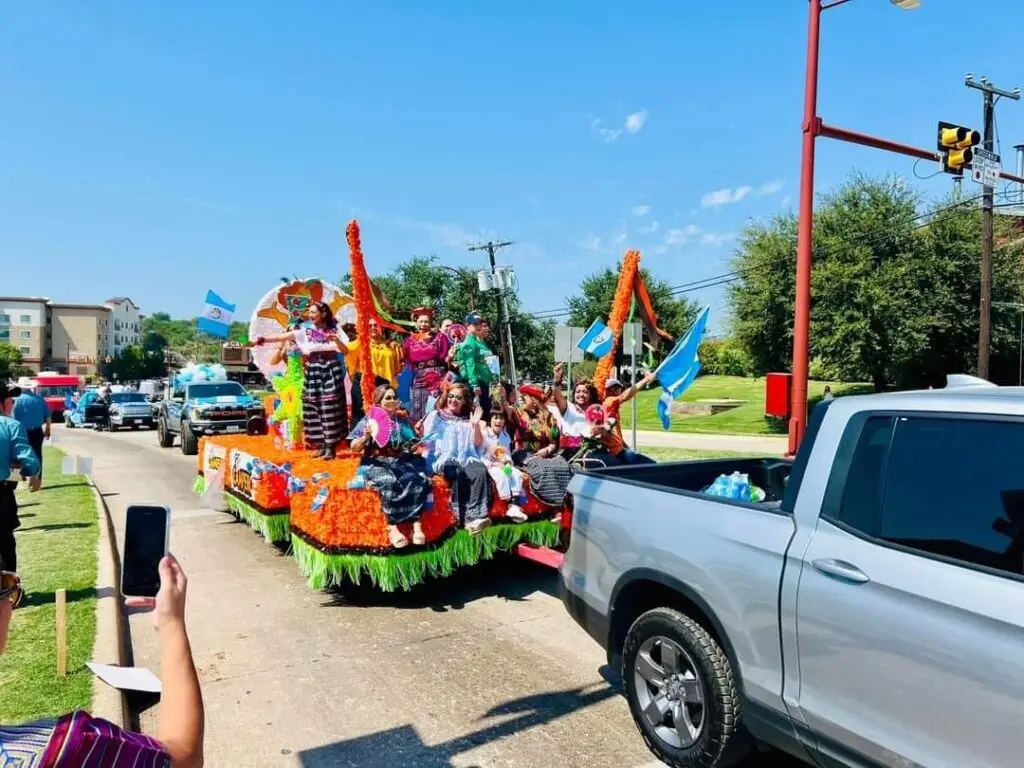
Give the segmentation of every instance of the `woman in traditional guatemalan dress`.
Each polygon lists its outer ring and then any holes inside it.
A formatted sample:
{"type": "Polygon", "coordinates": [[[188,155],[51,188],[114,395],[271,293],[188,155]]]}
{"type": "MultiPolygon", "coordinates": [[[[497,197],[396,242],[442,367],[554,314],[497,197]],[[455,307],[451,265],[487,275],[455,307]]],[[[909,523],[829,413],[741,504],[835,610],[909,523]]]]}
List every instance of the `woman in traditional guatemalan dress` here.
{"type": "Polygon", "coordinates": [[[356,424],[349,436],[351,450],[364,452],[361,468],[366,485],[378,493],[382,508],[389,524],[389,540],[397,550],[409,545],[409,539],[399,530],[400,525],[411,523],[413,528],[412,544],[424,545],[426,540],[422,527],[421,518],[432,484],[424,458],[410,452],[409,448],[418,442],[416,432],[404,413],[399,411],[399,401],[393,386],[379,385],[373,392],[373,404],[383,407],[392,422],[392,430],[387,445],[379,446],[375,440],[377,425],[366,416],[356,424]]]}
{"type": "Polygon", "coordinates": [[[301,352],[305,363],[303,394],[303,430],[307,446],[318,447],[316,456],[328,459],[334,458],[337,446],[347,432],[347,407],[344,382],[345,370],[341,355],[346,351],[345,336],[339,330],[331,309],[325,302],[310,305],[309,316],[312,326],[304,326],[286,333],[256,338],[255,345],[293,341],[301,352]]]}
{"type": "Polygon", "coordinates": [[[511,404],[509,396],[503,397],[503,404],[507,415],[508,427],[512,434],[515,451],[512,459],[529,475],[531,492],[539,501],[557,508],[563,504],[572,473],[570,465],[559,453],[561,433],[556,419],[546,406],[546,398],[543,390],[533,385],[525,384],[518,389],[524,403],[518,407],[511,404]]]}
{"type": "Polygon", "coordinates": [[[403,345],[403,354],[413,371],[414,376],[411,391],[411,402],[410,417],[414,423],[419,423],[426,414],[426,406],[430,397],[437,394],[448,369],[446,362],[450,348],[450,341],[445,334],[432,330],[432,325],[436,312],[428,307],[419,307],[411,313],[416,326],[416,331],[407,337],[403,345]]]}

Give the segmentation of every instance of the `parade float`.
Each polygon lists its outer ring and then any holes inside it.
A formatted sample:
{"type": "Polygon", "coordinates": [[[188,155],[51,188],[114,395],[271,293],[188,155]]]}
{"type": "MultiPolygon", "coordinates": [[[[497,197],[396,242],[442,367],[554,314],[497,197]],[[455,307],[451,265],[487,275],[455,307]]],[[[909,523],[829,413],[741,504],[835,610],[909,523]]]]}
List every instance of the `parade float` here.
{"type": "MultiPolygon", "coordinates": [[[[369,579],[380,590],[408,589],[430,577],[442,577],[525,543],[546,548],[558,543],[561,525],[568,525],[569,516],[530,495],[527,477],[525,496],[517,501],[529,519],[519,523],[506,519],[507,503],[496,499],[490,510],[492,525],[473,535],[465,530],[449,503],[449,487],[443,477],[432,477],[432,488],[420,518],[426,543],[396,549],[389,538],[388,525],[378,494],[364,483],[360,469],[362,455],[340,448],[333,459],[316,458],[304,446],[302,422],[303,365],[300,356],[277,356],[272,346],[253,347],[253,361],[271,381],[275,392],[264,401],[268,433],[207,436],[200,441],[195,489],[209,505],[227,509],[271,543],[287,546],[311,588],[320,589],[369,579]]],[[[276,335],[302,324],[311,303],[326,301],[341,325],[354,324],[359,338],[368,338],[371,319],[388,328],[397,328],[386,309],[387,304],[367,275],[361,248],[358,223],[353,220],[348,227],[353,295],[321,279],[287,279],[264,296],[251,317],[249,339],[276,335]]],[[[368,376],[362,380],[363,402],[370,403],[374,381],[368,376]]],[[[359,345],[364,370],[371,370],[369,345],[359,345]]]]}

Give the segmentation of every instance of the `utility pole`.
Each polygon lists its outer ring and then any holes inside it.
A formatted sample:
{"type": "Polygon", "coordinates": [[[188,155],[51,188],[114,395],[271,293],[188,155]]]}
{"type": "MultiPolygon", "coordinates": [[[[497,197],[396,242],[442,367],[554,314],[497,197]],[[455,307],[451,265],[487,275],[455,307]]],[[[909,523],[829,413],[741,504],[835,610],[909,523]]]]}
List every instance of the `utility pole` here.
{"type": "Polygon", "coordinates": [[[516,374],[512,349],[511,326],[510,318],[507,309],[505,289],[498,284],[495,254],[497,250],[513,245],[514,241],[505,241],[497,242],[490,241],[480,244],[468,246],[469,252],[487,251],[492,278],[498,287],[497,308],[499,319],[499,340],[502,358],[507,362],[512,383],[516,385],[516,374]]]}
{"type": "MultiPolygon", "coordinates": [[[[991,313],[991,286],[993,266],[992,262],[994,234],[993,208],[994,204],[994,188],[986,185],[983,187],[982,208],[982,243],[979,318],[978,376],[985,379],[989,378],[991,335],[990,317],[991,313]]],[[[965,79],[965,86],[981,91],[983,96],[983,125],[982,140],[984,149],[991,153],[995,153],[994,107],[998,97],[1020,100],[1020,88],[1009,91],[997,88],[984,76],[977,82],[969,73],[965,79]]]]}

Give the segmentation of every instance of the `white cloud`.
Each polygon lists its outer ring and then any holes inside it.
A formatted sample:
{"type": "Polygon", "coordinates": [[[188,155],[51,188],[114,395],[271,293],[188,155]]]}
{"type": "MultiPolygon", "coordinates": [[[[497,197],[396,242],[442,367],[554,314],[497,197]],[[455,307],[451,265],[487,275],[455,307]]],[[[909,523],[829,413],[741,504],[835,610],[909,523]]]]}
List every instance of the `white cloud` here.
{"type": "Polygon", "coordinates": [[[602,241],[600,237],[592,233],[587,233],[581,240],[579,244],[582,248],[592,251],[601,251],[602,241]]]}
{"type": "Polygon", "coordinates": [[[634,216],[639,217],[644,216],[651,211],[650,206],[646,205],[637,205],[632,208],[632,212],[634,216]]]}
{"type": "Polygon", "coordinates": [[[402,229],[420,232],[444,246],[455,248],[463,248],[476,242],[494,237],[495,233],[482,229],[472,230],[460,224],[455,223],[426,221],[397,216],[390,218],[393,224],[402,229]]]}
{"type": "Polygon", "coordinates": [[[627,116],[624,126],[626,131],[632,134],[637,133],[643,129],[648,117],[648,113],[644,108],[627,116]]]}
{"type": "Polygon", "coordinates": [[[640,227],[639,230],[642,233],[647,234],[651,234],[657,231],[660,226],[658,221],[654,221],[649,225],[640,227]]]}
{"type": "Polygon", "coordinates": [[[702,196],[701,201],[701,207],[717,207],[722,205],[731,204],[739,202],[749,195],[752,190],[750,186],[740,186],[735,188],[725,188],[712,191],[702,196]]]}
{"type": "Polygon", "coordinates": [[[591,123],[590,127],[592,132],[599,138],[606,143],[613,143],[622,133],[622,129],[616,129],[602,127],[603,120],[599,118],[595,118],[591,123]]]}
{"type": "Polygon", "coordinates": [[[681,228],[671,229],[666,232],[664,240],[664,244],[668,246],[676,246],[685,244],[693,241],[702,231],[700,227],[696,225],[691,224],[681,228]]]}
{"type": "Polygon", "coordinates": [[[784,188],[783,182],[779,180],[773,180],[763,184],[757,189],[756,196],[766,196],[776,194],[784,188]]]}
{"type": "Polygon", "coordinates": [[[733,240],[735,236],[731,233],[719,233],[709,232],[703,234],[701,237],[701,243],[712,246],[720,246],[733,240]]]}

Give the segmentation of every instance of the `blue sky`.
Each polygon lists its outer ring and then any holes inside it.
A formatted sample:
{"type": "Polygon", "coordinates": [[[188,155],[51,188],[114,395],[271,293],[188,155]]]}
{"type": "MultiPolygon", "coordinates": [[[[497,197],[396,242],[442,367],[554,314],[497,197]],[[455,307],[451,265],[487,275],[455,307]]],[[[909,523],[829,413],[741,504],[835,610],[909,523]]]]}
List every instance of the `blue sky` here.
{"type": "MultiPolygon", "coordinates": [[[[414,254],[435,254],[450,264],[485,263],[464,246],[489,235],[518,241],[500,255],[517,269],[524,304],[535,311],[562,307],[584,274],[614,262],[628,246],[642,249],[645,265],[675,285],[727,271],[732,238],[748,220],[792,208],[797,197],[807,2],[803,0],[737,0],[703,3],[386,1],[128,3],[69,1],[6,4],[0,36],[0,241],[6,262],[0,292],[84,303],[129,294],[146,312],[199,313],[207,287],[238,303],[241,316],[284,274],[338,276],[348,269],[343,227],[351,215],[360,217],[370,272],[380,273],[414,254]]],[[[965,71],[986,75],[1005,88],[1024,83],[1015,0],[977,0],[957,37],[950,0],[925,0],[918,11],[900,12],[884,0],[855,0],[823,17],[820,114],[830,123],[929,148],[938,118],[980,126],[981,95],[962,86],[965,71]]],[[[818,151],[817,189],[837,183],[852,170],[914,176],[911,160],[822,140],[818,151]]],[[[1013,143],[1024,142],[1024,103],[1002,102],[997,111],[1005,167],[1012,168],[1013,143]]],[[[921,183],[933,195],[949,190],[948,176],[921,183]]],[[[691,294],[718,309],[721,288],[691,294]]]]}

